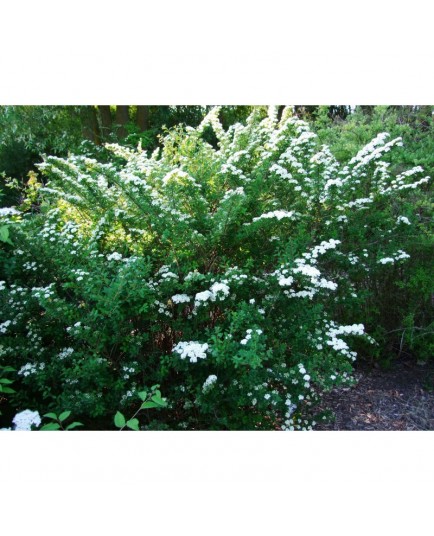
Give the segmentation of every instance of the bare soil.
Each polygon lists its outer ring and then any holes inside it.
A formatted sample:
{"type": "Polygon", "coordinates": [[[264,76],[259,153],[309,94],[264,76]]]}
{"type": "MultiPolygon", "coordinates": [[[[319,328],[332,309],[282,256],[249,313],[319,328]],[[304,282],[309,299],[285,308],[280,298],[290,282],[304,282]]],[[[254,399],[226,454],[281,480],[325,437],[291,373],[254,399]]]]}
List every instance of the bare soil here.
{"type": "Polygon", "coordinates": [[[401,431],[434,430],[434,363],[422,365],[418,365],[413,362],[395,362],[389,370],[384,370],[363,365],[356,370],[355,376],[358,381],[355,386],[348,388],[337,388],[330,392],[323,395],[321,407],[332,411],[334,418],[331,422],[318,424],[317,430],[401,431]]]}

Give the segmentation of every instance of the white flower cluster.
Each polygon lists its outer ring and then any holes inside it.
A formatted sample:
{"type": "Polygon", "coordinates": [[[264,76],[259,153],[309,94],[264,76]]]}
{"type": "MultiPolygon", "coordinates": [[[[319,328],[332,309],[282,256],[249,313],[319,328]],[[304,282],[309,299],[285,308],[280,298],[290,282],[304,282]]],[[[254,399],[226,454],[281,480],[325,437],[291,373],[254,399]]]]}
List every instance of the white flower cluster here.
{"type": "Polygon", "coordinates": [[[402,223],[407,225],[411,225],[411,224],[408,218],[404,216],[399,216],[396,223],[398,224],[402,223]]]}
{"type": "MultiPolygon", "coordinates": [[[[245,338],[240,341],[240,344],[245,345],[248,343],[248,342],[252,337],[253,330],[251,329],[247,329],[245,338]]],[[[260,335],[264,332],[262,330],[258,329],[256,329],[255,332],[259,335],[260,335]]]]}
{"type": "Polygon", "coordinates": [[[209,375],[207,379],[205,381],[202,387],[202,390],[204,393],[210,390],[214,385],[217,380],[217,376],[215,375],[209,375]]]}
{"type": "Polygon", "coordinates": [[[7,320],[1,324],[0,325],[0,333],[5,333],[7,332],[7,328],[11,325],[11,320],[7,320]]]}
{"type": "Polygon", "coordinates": [[[172,301],[177,304],[180,303],[186,303],[190,301],[190,297],[188,295],[184,294],[176,294],[171,297],[172,301]]]}
{"type": "Polygon", "coordinates": [[[221,174],[229,174],[233,175],[237,177],[245,182],[250,182],[251,179],[248,179],[244,174],[241,169],[238,168],[231,163],[227,163],[223,164],[220,171],[221,174]]]}
{"type": "Polygon", "coordinates": [[[72,355],[73,352],[74,354],[74,349],[70,347],[66,347],[68,348],[63,348],[59,353],[58,355],[59,359],[63,360],[67,358],[72,355]]]}
{"type": "Polygon", "coordinates": [[[83,280],[84,278],[85,277],[89,275],[89,272],[79,269],[72,269],[71,272],[72,273],[76,276],[76,281],[79,282],[83,280]]]}
{"type": "Polygon", "coordinates": [[[222,282],[215,282],[209,289],[196,294],[195,297],[195,306],[197,307],[209,300],[212,301],[216,301],[218,297],[220,301],[225,299],[229,295],[230,291],[230,287],[226,283],[222,282]]]}
{"type": "Polygon", "coordinates": [[[292,211],[276,210],[275,211],[271,211],[263,214],[257,217],[253,218],[252,222],[256,222],[262,219],[268,219],[275,218],[278,220],[280,220],[284,218],[291,218],[294,216],[294,212],[292,211]]]}
{"type": "Polygon", "coordinates": [[[157,272],[160,276],[162,280],[168,280],[172,279],[175,280],[180,279],[178,275],[170,271],[170,267],[169,266],[163,265],[159,270],[158,272],[157,272]]]}
{"type": "Polygon", "coordinates": [[[226,283],[220,282],[216,282],[211,286],[210,291],[215,297],[220,296],[222,300],[223,299],[228,296],[230,292],[230,288],[226,283]]]}
{"type": "Polygon", "coordinates": [[[37,263],[35,262],[27,262],[23,264],[23,268],[30,271],[37,271],[38,267],[37,263]]]}
{"type": "Polygon", "coordinates": [[[39,370],[44,370],[45,366],[45,363],[36,364],[28,363],[26,365],[22,366],[20,370],[19,369],[18,374],[23,376],[26,377],[37,372],[39,370]]]}
{"type": "MultiPolygon", "coordinates": [[[[321,277],[321,273],[316,267],[306,264],[301,263],[299,262],[297,267],[293,268],[292,271],[294,273],[299,273],[306,276],[310,278],[310,282],[313,284],[314,288],[309,288],[304,292],[316,293],[316,288],[322,288],[332,290],[336,290],[338,284],[321,277]]],[[[292,294],[290,289],[289,293],[294,297],[299,295],[297,293],[292,294]]]]}
{"type": "Polygon", "coordinates": [[[25,410],[17,414],[16,414],[12,421],[15,426],[14,431],[30,431],[33,424],[37,427],[41,424],[41,419],[38,411],[25,410]]]}
{"type": "Polygon", "coordinates": [[[131,374],[134,374],[136,371],[135,367],[131,366],[124,366],[122,367],[123,375],[123,379],[129,379],[131,374]]]}
{"type": "Polygon", "coordinates": [[[204,279],[205,277],[205,276],[196,270],[192,272],[190,272],[186,275],[184,279],[186,282],[195,281],[199,281],[204,279]]]}
{"type": "Polygon", "coordinates": [[[168,173],[163,177],[162,181],[164,185],[168,185],[170,183],[178,184],[187,182],[195,187],[200,189],[201,187],[190,175],[181,169],[175,168],[168,173]]]}
{"type": "Polygon", "coordinates": [[[270,172],[274,172],[275,173],[282,178],[287,179],[292,179],[292,175],[287,169],[280,165],[276,163],[273,163],[269,169],[270,172]]]}
{"type": "Polygon", "coordinates": [[[402,250],[398,250],[394,255],[393,257],[385,257],[378,260],[378,263],[385,265],[386,264],[393,264],[397,261],[407,259],[411,256],[402,250]]]}
{"type": "Polygon", "coordinates": [[[155,300],[154,303],[158,308],[158,312],[161,314],[163,314],[166,316],[171,317],[173,316],[171,312],[169,311],[169,307],[165,303],[158,301],[160,300],[155,300]]]}
{"type": "Polygon", "coordinates": [[[283,292],[289,297],[307,297],[311,299],[318,291],[321,288],[332,290],[336,290],[338,284],[321,277],[321,273],[315,265],[319,256],[323,254],[328,250],[335,249],[340,242],[339,240],[331,239],[328,241],[324,241],[320,244],[316,246],[310,251],[303,254],[303,258],[299,258],[295,259],[295,267],[289,268],[284,265],[270,275],[277,277],[279,285],[283,287],[290,287],[294,282],[294,278],[291,274],[300,274],[309,277],[311,285],[302,290],[296,292],[292,288],[283,292]],[[307,264],[305,260],[309,260],[311,264],[307,264]]]}
{"type": "Polygon", "coordinates": [[[39,299],[43,298],[48,299],[53,296],[54,296],[55,293],[53,288],[56,284],[52,283],[51,284],[45,287],[34,287],[31,289],[32,295],[35,298],[39,299]]]}
{"type": "Polygon", "coordinates": [[[113,253],[107,255],[106,259],[110,261],[112,260],[119,261],[123,259],[123,255],[117,252],[113,252],[113,253]]]}
{"type": "Polygon", "coordinates": [[[420,165],[415,167],[396,176],[396,178],[391,181],[389,186],[382,186],[380,190],[382,194],[387,194],[396,191],[404,190],[409,189],[415,189],[419,186],[428,182],[430,178],[429,176],[424,177],[412,183],[408,183],[406,182],[408,178],[412,178],[413,176],[423,172],[423,169],[420,165]]]}
{"type": "Polygon", "coordinates": [[[222,202],[232,198],[234,196],[245,196],[245,192],[243,187],[238,187],[235,189],[230,189],[226,191],[222,199],[222,202]]]}
{"type": "Polygon", "coordinates": [[[174,347],[172,351],[176,353],[183,359],[188,357],[190,362],[196,363],[198,359],[204,359],[207,357],[206,353],[209,347],[207,343],[202,344],[196,341],[192,341],[188,342],[184,341],[181,341],[174,347]]]}
{"type": "Polygon", "coordinates": [[[326,335],[331,338],[325,341],[327,345],[331,346],[334,350],[339,352],[353,361],[357,358],[357,353],[349,350],[348,344],[342,339],[336,336],[339,335],[357,335],[361,336],[365,333],[363,324],[355,324],[351,325],[345,325],[337,327],[332,327],[327,331],[326,335]]]}
{"type": "Polygon", "coordinates": [[[14,208],[12,207],[4,207],[0,208],[0,217],[7,216],[20,215],[21,213],[14,208]]]}
{"type": "Polygon", "coordinates": [[[82,329],[87,330],[91,329],[87,326],[82,326],[82,325],[81,321],[77,321],[73,326],[68,326],[66,329],[67,332],[73,332],[71,333],[76,334],[82,329]]]}

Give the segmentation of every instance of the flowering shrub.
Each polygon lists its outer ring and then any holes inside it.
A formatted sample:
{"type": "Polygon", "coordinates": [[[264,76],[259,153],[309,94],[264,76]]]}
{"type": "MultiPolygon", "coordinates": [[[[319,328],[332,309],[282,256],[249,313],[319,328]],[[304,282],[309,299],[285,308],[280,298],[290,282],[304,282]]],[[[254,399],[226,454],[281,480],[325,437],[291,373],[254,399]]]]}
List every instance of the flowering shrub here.
{"type": "Polygon", "coordinates": [[[149,392],[159,384],[165,402],[148,414],[144,408],[141,426],[157,429],[311,429],[322,416],[314,410],[322,391],[350,383],[353,363],[359,351],[375,349],[366,308],[385,280],[398,279],[409,256],[403,246],[421,224],[413,208],[413,200],[429,181],[420,167],[392,175],[386,155],[402,142],[380,134],[346,164],[339,164],[326,146],[320,146],[309,126],[285,109],[279,122],[272,106],[266,118],[255,108],[244,125],[236,124],[224,131],[215,107],[197,128],[174,129],[163,139],[163,147],[152,154],[115,145],[108,146],[116,158],[105,164],[83,156],[47,157],[39,169],[48,182],[38,189],[40,214],[4,212],[0,218],[10,231],[11,244],[2,245],[3,272],[0,294],[4,319],[0,324],[0,360],[19,370],[13,402],[17,408],[36,407],[42,412],[68,409],[89,429],[112,429],[115,412],[119,429],[125,426],[123,414],[135,414],[141,393],[149,392]],[[204,133],[211,127],[219,145],[206,143],[204,133]]]}

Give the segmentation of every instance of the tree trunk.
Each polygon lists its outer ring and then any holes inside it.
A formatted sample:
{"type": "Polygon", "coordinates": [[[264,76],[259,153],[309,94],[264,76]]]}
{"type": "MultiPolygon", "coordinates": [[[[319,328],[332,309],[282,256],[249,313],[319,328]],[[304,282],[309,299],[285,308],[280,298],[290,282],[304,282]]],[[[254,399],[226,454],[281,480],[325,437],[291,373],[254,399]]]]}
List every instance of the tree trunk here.
{"type": "Polygon", "coordinates": [[[96,110],[95,106],[84,106],[82,109],[82,128],[83,136],[87,139],[98,145],[100,144],[100,135],[96,110]]]}
{"type": "Polygon", "coordinates": [[[294,110],[296,115],[300,118],[306,121],[312,120],[313,119],[315,114],[317,113],[319,106],[315,105],[294,105],[294,110]]]}
{"type": "Polygon", "coordinates": [[[374,106],[372,105],[360,105],[360,109],[361,109],[363,114],[368,116],[372,116],[374,110],[374,106]]]}
{"type": "Polygon", "coordinates": [[[278,109],[277,118],[279,122],[282,118],[283,111],[285,107],[284,105],[279,105],[278,109]]]}
{"type": "Polygon", "coordinates": [[[112,130],[112,117],[110,107],[109,105],[101,105],[97,108],[99,108],[101,122],[102,138],[106,139],[112,130]]]}
{"type": "Polygon", "coordinates": [[[129,107],[124,105],[116,105],[116,124],[118,125],[117,132],[118,137],[121,139],[125,138],[127,134],[127,131],[124,126],[128,123],[129,119],[129,107]]]}
{"type": "Polygon", "coordinates": [[[137,114],[136,121],[137,125],[141,131],[144,131],[149,129],[149,106],[139,105],[137,107],[137,114]]]}

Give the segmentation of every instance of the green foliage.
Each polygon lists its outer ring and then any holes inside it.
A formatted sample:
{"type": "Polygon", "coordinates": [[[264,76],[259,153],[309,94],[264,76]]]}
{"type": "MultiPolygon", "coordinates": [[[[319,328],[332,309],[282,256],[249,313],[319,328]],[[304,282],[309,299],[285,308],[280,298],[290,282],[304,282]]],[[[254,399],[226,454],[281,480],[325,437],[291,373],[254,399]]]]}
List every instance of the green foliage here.
{"type": "Polygon", "coordinates": [[[161,397],[161,393],[158,389],[159,385],[153,385],[149,392],[145,390],[136,393],[142,402],[140,406],[128,421],[121,412],[117,411],[114,418],[114,425],[121,430],[128,428],[135,431],[139,431],[140,427],[139,420],[135,417],[143,410],[157,408],[167,408],[167,401],[161,397]]]}
{"type": "MultiPolygon", "coordinates": [[[[379,281],[369,281],[370,301],[367,307],[372,326],[378,326],[375,336],[383,350],[383,357],[390,360],[395,355],[404,351],[420,359],[432,357],[432,338],[434,330],[433,319],[432,296],[434,292],[432,205],[432,191],[409,197],[408,214],[414,214],[421,224],[406,236],[404,249],[411,257],[412,261],[395,278],[379,281]]],[[[394,138],[401,137],[404,144],[387,154],[387,162],[392,173],[400,173],[410,166],[421,166],[430,177],[434,174],[434,165],[433,106],[359,106],[346,119],[330,117],[329,107],[320,106],[313,126],[321,141],[329,146],[337,159],[344,162],[380,133],[386,131],[394,138]]]]}
{"type": "MultiPolygon", "coordinates": [[[[6,374],[16,372],[16,371],[13,367],[0,365],[0,397],[4,398],[8,394],[12,394],[16,392],[11,386],[14,382],[14,380],[6,377],[6,374]]],[[[2,413],[0,410],[0,416],[2,413]]]]}
{"type": "Polygon", "coordinates": [[[10,239],[9,234],[9,229],[7,225],[2,225],[4,226],[0,226],[0,240],[1,242],[9,244],[13,246],[13,244],[10,239]]]}
{"type": "Polygon", "coordinates": [[[425,347],[430,345],[432,270],[429,260],[432,249],[431,208],[429,204],[429,179],[419,166],[402,170],[391,155],[402,150],[402,140],[381,133],[341,163],[313,132],[287,108],[278,119],[277,109],[260,107],[226,129],[219,120],[221,109],[213,109],[196,128],[179,126],[167,132],[154,153],[113,144],[104,148],[115,156],[99,159],[84,155],[48,156],[38,168],[44,183],[33,183],[19,214],[4,214],[1,224],[8,227],[12,244],[3,245],[0,299],[6,320],[1,325],[0,363],[13,364],[18,371],[14,407],[35,407],[52,415],[51,427],[62,429],[65,406],[89,429],[311,429],[322,416],[315,408],[323,391],[352,383],[352,367],[357,354],[382,356],[372,337],[381,341],[392,330],[404,327],[406,335],[425,332],[425,347]],[[38,212],[30,210],[37,198],[38,212]]]}
{"type": "Polygon", "coordinates": [[[402,137],[404,144],[390,155],[390,161],[395,171],[401,171],[409,166],[420,165],[430,174],[434,167],[433,106],[386,106],[356,107],[355,112],[351,114],[344,120],[340,117],[334,119],[329,113],[329,107],[321,106],[313,126],[319,137],[320,141],[330,146],[331,150],[338,160],[346,161],[373,138],[382,132],[388,132],[392,138],[402,137]]]}
{"type": "Polygon", "coordinates": [[[73,422],[69,424],[65,427],[65,421],[71,416],[71,411],[67,410],[62,412],[58,416],[56,413],[50,412],[43,415],[47,420],[48,418],[51,422],[43,425],[40,429],[42,431],[54,431],[58,430],[69,431],[80,426],[83,426],[83,424],[79,422],[73,422]]]}
{"type": "Polygon", "coordinates": [[[82,131],[80,107],[68,106],[0,106],[0,176],[4,179],[0,181],[0,192],[4,194],[3,204],[9,206],[17,202],[17,198],[13,191],[9,190],[5,187],[4,176],[11,177],[23,181],[25,176],[33,169],[35,164],[41,162],[43,153],[62,155],[66,155],[68,151],[73,149],[78,150],[81,142],[81,135],[82,131]]]}

